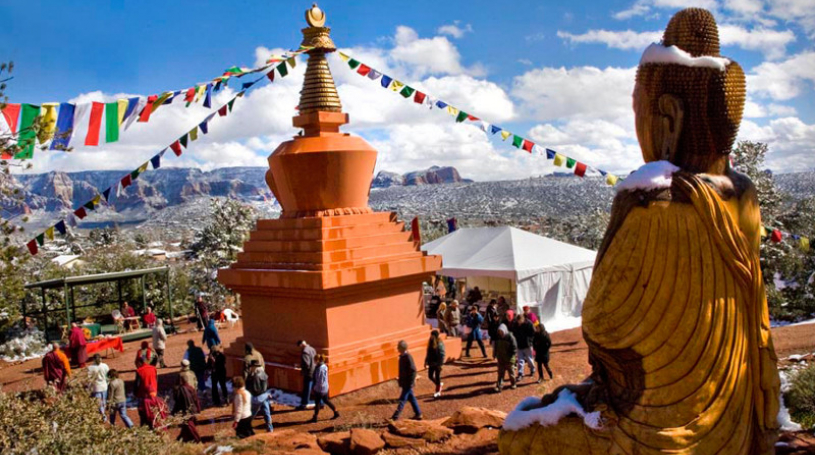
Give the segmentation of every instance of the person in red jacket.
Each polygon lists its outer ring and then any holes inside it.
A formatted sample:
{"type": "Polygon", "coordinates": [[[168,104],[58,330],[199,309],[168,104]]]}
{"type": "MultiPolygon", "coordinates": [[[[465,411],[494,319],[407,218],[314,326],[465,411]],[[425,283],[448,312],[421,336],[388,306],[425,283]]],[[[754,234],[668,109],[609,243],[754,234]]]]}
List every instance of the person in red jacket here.
{"type": "Polygon", "coordinates": [[[69,344],[72,360],[80,368],[84,368],[88,358],[86,347],[87,343],[84,332],[74,321],[71,325],[71,330],[69,336],[69,344]]]}
{"type": "Polygon", "coordinates": [[[135,394],[139,401],[139,409],[140,424],[144,426],[152,426],[153,419],[149,417],[148,403],[157,396],[157,371],[155,367],[145,362],[143,358],[137,358],[137,366],[135,382],[135,394]]]}
{"type": "Polygon", "coordinates": [[[143,320],[145,324],[146,327],[150,328],[154,327],[155,324],[157,319],[155,313],[153,313],[152,308],[148,306],[146,312],[143,316],[143,320]]]}

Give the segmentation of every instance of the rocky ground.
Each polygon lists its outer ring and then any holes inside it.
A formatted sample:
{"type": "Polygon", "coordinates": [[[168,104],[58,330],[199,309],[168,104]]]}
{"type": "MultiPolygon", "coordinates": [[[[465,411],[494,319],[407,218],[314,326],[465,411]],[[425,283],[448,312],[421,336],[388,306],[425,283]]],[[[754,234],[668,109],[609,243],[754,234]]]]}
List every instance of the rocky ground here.
{"type": "MultiPolygon", "coordinates": [[[[315,454],[326,452],[364,454],[383,449],[380,453],[497,454],[497,422],[522,399],[528,396],[538,396],[562,384],[579,382],[588,374],[587,349],[578,328],[553,334],[552,367],[556,377],[539,385],[527,378],[516,390],[506,390],[500,394],[494,393],[495,365],[490,358],[484,359],[474,350],[475,357],[463,359],[445,367],[443,374],[445,386],[441,399],[433,399],[433,385],[421,371],[417,384],[417,395],[426,421],[420,423],[404,420],[390,426],[387,420],[395,408],[398,389],[393,381],[334,399],[342,415],[338,420],[329,420],[332,412],[324,410],[318,423],[310,425],[311,411],[295,411],[292,407],[277,405],[274,410],[275,433],[266,434],[261,417],[255,420],[256,436],[238,443],[230,438],[233,433],[229,414],[232,408],[208,408],[199,417],[199,428],[207,446],[231,446],[234,452],[315,454]]],[[[776,348],[784,366],[799,359],[789,355],[815,353],[815,325],[801,325],[773,329],[776,348]]],[[[13,364],[0,364],[0,386],[5,390],[21,390],[41,387],[43,383],[39,359],[13,364]]],[[[178,367],[188,339],[200,342],[200,335],[187,325],[181,328],[187,332],[170,337],[166,353],[167,364],[174,367],[159,370],[160,394],[168,393],[177,378],[178,367]]],[[[125,352],[104,360],[112,368],[119,369],[131,388],[134,374],[134,359],[139,342],[125,344],[125,352]]],[[[779,447],[779,454],[815,453],[815,439],[805,433],[782,435],[787,447],[779,447]]],[[[241,325],[221,331],[223,343],[230,344],[241,332],[241,325]]],[[[406,419],[413,414],[409,408],[402,416],[406,419]]],[[[135,409],[130,411],[131,417],[136,418],[135,409]]]]}

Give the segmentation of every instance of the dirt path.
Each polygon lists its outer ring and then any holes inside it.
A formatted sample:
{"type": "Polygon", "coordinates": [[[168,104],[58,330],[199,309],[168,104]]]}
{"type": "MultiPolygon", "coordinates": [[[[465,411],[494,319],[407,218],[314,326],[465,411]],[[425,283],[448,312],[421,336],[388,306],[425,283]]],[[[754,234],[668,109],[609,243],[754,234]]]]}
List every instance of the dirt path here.
{"type": "MultiPolygon", "coordinates": [[[[443,372],[444,392],[441,399],[433,399],[433,385],[421,371],[417,383],[417,396],[425,418],[435,419],[447,416],[464,405],[484,407],[508,412],[522,399],[528,396],[538,396],[563,384],[580,382],[591,372],[587,360],[587,347],[578,328],[566,331],[554,333],[551,363],[555,378],[539,385],[529,379],[524,380],[516,390],[505,390],[501,395],[494,392],[496,370],[494,361],[477,356],[445,366],[443,372]]],[[[340,397],[333,400],[343,416],[336,421],[328,420],[332,413],[327,409],[322,412],[320,422],[313,424],[306,423],[312,416],[312,411],[296,411],[286,406],[276,406],[273,417],[275,429],[289,428],[303,431],[320,432],[360,425],[382,426],[395,409],[398,390],[394,380],[340,397]]],[[[801,325],[773,329],[774,341],[779,357],[815,352],[815,325],[801,325]]],[[[0,363],[0,386],[5,390],[20,390],[43,387],[39,360],[31,360],[15,365],[0,363]]],[[[170,368],[159,370],[159,394],[168,394],[175,382],[187,340],[192,339],[200,345],[201,333],[191,331],[169,337],[165,359],[170,368]]],[[[229,414],[232,408],[208,408],[199,417],[199,429],[208,440],[217,435],[233,435],[229,414]]],[[[108,365],[121,371],[131,391],[134,374],[134,358],[140,342],[125,344],[125,352],[104,360],[108,365]]],[[[242,333],[241,325],[237,325],[233,328],[221,330],[221,338],[225,344],[229,344],[242,333]]],[[[257,431],[264,432],[262,418],[255,419],[257,431]]],[[[412,416],[412,410],[406,409],[404,416],[412,416]]],[[[135,410],[130,410],[131,418],[136,418],[135,410]]],[[[182,330],[191,330],[191,326],[184,326],[182,330]]]]}

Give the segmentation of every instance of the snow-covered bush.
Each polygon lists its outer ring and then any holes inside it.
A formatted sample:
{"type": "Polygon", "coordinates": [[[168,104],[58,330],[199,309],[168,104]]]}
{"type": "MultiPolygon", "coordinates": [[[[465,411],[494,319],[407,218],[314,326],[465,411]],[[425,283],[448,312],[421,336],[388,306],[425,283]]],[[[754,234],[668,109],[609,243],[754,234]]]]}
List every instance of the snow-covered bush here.
{"type": "Polygon", "coordinates": [[[17,328],[12,329],[5,335],[6,342],[0,344],[0,359],[9,362],[24,360],[32,358],[37,358],[45,355],[48,351],[47,343],[42,333],[36,327],[25,330],[21,330],[17,328]]]}

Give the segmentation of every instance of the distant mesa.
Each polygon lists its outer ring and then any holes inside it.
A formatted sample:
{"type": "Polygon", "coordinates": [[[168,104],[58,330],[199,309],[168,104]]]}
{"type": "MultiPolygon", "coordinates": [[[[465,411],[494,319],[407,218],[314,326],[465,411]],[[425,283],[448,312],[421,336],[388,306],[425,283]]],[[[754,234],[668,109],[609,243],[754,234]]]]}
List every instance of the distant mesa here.
{"type": "Polygon", "coordinates": [[[397,173],[386,171],[381,171],[377,174],[372,183],[372,188],[386,188],[394,186],[415,186],[433,184],[456,183],[462,182],[468,183],[473,181],[469,179],[463,179],[455,168],[448,166],[444,167],[436,166],[432,166],[424,170],[412,171],[402,175],[397,173]]]}

